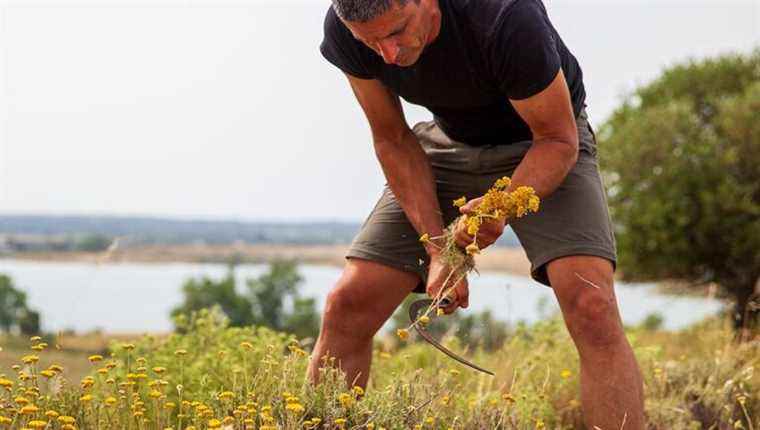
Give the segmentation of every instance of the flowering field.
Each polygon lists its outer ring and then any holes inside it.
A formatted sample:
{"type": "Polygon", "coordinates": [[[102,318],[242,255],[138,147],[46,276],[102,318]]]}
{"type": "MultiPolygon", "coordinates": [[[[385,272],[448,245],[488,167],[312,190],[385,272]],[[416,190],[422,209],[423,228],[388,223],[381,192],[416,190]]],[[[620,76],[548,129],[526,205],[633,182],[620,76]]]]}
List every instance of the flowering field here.
{"type": "MultiPolygon", "coordinates": [[[[324,369],[323,384],[313,388],[304,378],[309,354],[292,337],[262,328],[228,328],[218,315],[205,312],[188,326],[186,332],[160,339],[148,337],[130,343],[114,342],[107,356],[94,355],[81,360],[91,371],[81,380],[66,381],[67,365],[50,360],[56,356],[55,339],[31,338],[29,351],[19,353],[15,365],[0,368],[0,428],[67,429],[378,429],[581,429],[576,352],[560,320],[553,320],[518,330],[499,351],[487,353],[478,351],[470,355],[475,362],[496,372],[495,378],[464,368],[422,342],[399,347],[390,340],[377,346],[373,356],[373,373],[368,390],[342,385],[336,371],[324,369]]],[[[733,345],[731,331],[715,320],[679,333],[655,332],[632,328],[628,332],[645,376],[648,418],[652,429],[760,429],[760,377],[753,371],[760,361],[760,341],[733,345]]],[[[446,345],[461,351],[454,338],[446,345]]]]}

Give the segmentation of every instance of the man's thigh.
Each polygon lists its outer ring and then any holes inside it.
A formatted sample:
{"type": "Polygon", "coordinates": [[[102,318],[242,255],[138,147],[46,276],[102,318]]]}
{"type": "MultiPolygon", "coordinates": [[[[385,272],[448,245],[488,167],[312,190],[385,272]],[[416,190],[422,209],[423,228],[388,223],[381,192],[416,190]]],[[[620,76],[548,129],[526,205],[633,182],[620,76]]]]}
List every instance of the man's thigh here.
{"type": "Polygon", "coordinates": [[[541,202],[539,211],[510,223],[526,252],[531,264],[531,274],[534,279],[546,285],[551,285],[546,269],[548,263],[558,258],[577,255],[601,257],[612,262],[614,268],[616,260],[616,247],[614,235],[608,211],[606,196],[597,163],[595,138],[589,128],[584,115],[578,120],[579,136],[581,148],[578,161],[555,192],[541,202]]]}

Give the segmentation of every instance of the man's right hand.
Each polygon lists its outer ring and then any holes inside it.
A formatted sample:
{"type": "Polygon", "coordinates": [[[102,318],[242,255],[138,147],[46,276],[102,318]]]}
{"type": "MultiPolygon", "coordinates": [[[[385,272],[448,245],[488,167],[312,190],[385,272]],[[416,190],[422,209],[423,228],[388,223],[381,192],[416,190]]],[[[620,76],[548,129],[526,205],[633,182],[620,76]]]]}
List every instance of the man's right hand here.
{"type": "MultiPolygon", "coordinates": [[[[430,262],[426,290],[427,294],[432,298],[435,298],[440,290],[444,287],[443,282],[450,278],[445,287],[450,287],[452,283],[458,279],[457,274],[453,275],[449,278],[452,269],[441,259],[439,254],[432,254],[430,262]]],[[[453,313],[458,307],[465,308],[469,307],[469,291],[467,279],[465,275],[457,284],[448,296],[452,304],[442,308],[447,315],[453,313]]]]}

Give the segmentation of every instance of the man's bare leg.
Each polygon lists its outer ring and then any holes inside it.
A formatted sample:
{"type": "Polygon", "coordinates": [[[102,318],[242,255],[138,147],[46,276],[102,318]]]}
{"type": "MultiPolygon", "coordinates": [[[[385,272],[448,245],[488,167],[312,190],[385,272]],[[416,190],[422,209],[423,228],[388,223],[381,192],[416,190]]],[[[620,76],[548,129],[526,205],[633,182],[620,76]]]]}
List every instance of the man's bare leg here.
{"type": "Polygon", "coordinates": [[[549,262],[547,272],[562,311],[565,322],[580,355],[580,366],[581,398],[585,424],[588,429],[615,430],[644,430],[642,377],[632,349],[625,336],[618,310],[613,284],[613,270],[610,262],[602,258],[587,256],[571,256],[549,262]]]}
{"type": "Polygon", "coordinates": [[[347,383],[365,387],[368,379],[371,362],[372,340],[375,334],[409,293],[416,287],[420,280],[417,275],[371,261],[352,258],[348,260],[340,279],[328,295],[322,320],[322,327],[309,364],[308,377],[314,383],[318,382],[319,368],[323,366],[322,356],[328,355],[335,358],[339,367],[346,373],[347,383]]]}

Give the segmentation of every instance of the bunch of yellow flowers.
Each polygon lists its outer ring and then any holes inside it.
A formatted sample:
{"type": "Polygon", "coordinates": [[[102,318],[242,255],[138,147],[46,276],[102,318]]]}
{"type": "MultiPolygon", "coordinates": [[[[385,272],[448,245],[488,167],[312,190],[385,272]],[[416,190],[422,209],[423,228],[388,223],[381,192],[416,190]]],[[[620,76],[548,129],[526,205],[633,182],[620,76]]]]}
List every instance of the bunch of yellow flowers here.
{"type": "MultiPolygon", "coordinates": [[[[479,250],[477,243],[477,234],[482,224],[488,219],[500,220],[521,218],[530,212],[535,212],[539,210],[540,201],[533,188],[528,186],[521,186],[512,191],[507,191],[511,184],[511,179],[505,176],[497,180],[491,189],[487,191],[479,205],[472,212],[461,217],[467,228],[467,233],[475,238],[466,250],[468,255],[478,254],[479,250]]],[[[467,202],[465,196],[453,202],[456,207],[464,206],[467,202]]]]}
{"type": "MultiPolygon", "coordinates": [[[[451,269],[438,295],[431,306],[413,325],[426,318],[433,309],[438,309],[440,303],[457,284],[472,271],[476,270],[475,266],[474,255],[481,251],[477,243],[478,233],[482,225],[490,220],[504,222],[509,219],[516,219],[539,210],[540,200],[531,186],[520,186],[510,191],[511,181],[509,177],[505,176],[495,181],[492,187],[487,191],[479,203],[470,213],[462,215],[453,221],[444,231],[443,236],[431,237],[427,234],[423,234],[420,238],[421,242],[431,244],[440,248],[442,258],[451,269]],[[473,241],[463,250],[456,244],[455,233],[458,224],[463,222],[467,229],[467,233],[473,237],[473,241]],[[440,240],[444,244],[439,246],[432,240],[440,240]]],[[[454,206],[461,207],[467,203],[466,197],[461,197],[453,202],[454,206]]],[[[408,330],[399,330],[398,335],[403,341],[408,337],[408,330]]]]}

